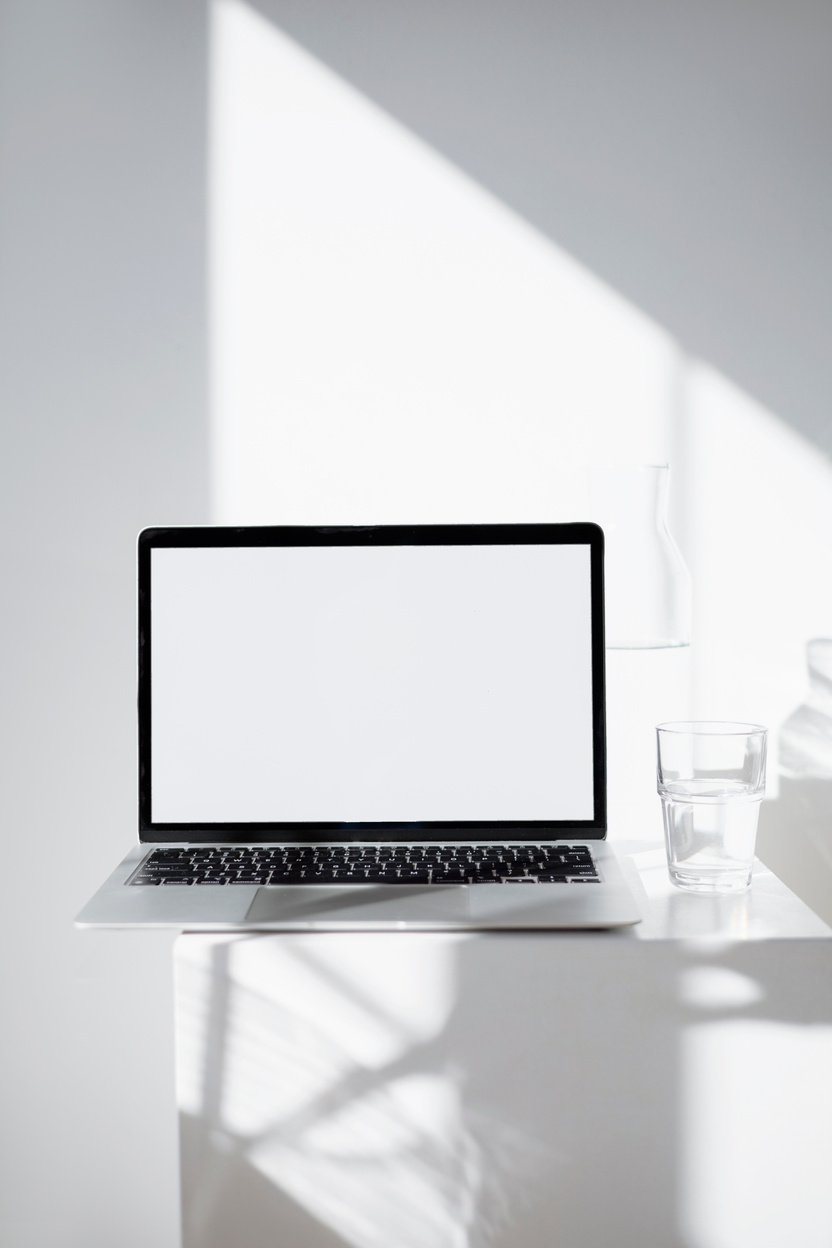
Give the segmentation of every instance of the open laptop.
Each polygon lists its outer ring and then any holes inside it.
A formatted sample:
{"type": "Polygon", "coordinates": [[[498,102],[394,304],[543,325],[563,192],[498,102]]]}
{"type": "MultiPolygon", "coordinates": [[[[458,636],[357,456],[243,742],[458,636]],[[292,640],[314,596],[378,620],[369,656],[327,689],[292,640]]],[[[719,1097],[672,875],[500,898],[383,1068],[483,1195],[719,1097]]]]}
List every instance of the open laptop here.
{"type": "Polygon", "coordinates": [[[207,930],[244,929],[315,930],[367,929],[606,928],[639,922],[638,908],[607,845],[603,609],[603,533],[592,524],[339,527],[147,528],[138,539],[139,841],[76,919],[80,926],[147,926],[207,930]]]}

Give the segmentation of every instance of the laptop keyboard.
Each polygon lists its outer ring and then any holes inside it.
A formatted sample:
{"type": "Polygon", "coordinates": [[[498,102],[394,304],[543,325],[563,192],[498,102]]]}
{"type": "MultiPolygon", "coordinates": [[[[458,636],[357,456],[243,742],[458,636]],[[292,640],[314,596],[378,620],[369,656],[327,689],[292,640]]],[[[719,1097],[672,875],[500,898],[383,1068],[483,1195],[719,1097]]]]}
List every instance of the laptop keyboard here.
{"type": "Polygon", "coordinates": [[[601,881],[587,845],[400,845],[371,846],[285,846],[160,848],[150,853],[129,882],[138,886],[204,886],[377,883],[395,884],[558,883],[593,883],[601,881]]]}

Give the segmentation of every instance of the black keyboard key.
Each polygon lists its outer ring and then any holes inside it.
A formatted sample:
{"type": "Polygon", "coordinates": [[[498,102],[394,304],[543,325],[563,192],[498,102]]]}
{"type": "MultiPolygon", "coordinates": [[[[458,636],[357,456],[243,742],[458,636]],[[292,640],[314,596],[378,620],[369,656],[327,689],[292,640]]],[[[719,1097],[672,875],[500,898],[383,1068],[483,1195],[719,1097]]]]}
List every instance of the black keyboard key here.
{"type": "Polygon", "coordinates": [[[154,849],[130,882],[138,886],[179,885],[224,885],[384,883],[451,884],[509,882],[600,882],[588,846],[538,845],[397,845],[367,846],[221,846],[154,849]]]}

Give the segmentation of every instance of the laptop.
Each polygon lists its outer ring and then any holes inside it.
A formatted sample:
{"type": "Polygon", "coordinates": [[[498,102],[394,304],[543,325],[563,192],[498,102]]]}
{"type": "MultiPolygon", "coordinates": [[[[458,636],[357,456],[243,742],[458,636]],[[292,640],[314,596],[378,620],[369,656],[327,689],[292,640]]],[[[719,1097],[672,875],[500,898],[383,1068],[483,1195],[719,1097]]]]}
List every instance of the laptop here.
{"type": "Polygon", "coordinates": [[[639,910],[606,839],[603,533],[592,523],[335,527],[173,527],[145,529],[138,538],[138,843],[78,915],[78,926],[167,927],[185,930],[405,930],[611,928],[639,922],[639,910]]]}

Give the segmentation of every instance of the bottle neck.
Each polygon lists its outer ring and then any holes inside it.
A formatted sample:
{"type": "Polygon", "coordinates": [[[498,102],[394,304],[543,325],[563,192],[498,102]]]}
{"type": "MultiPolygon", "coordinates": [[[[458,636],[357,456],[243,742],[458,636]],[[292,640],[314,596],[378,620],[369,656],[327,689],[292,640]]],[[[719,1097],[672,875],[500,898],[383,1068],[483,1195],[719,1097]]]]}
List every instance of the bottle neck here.
{"type": "Polygon", "coordinates": [[[591,486],[592,515],[610,536],[639,533],[646,535],[667,532],[667,517],[669,486],[669,468],[665,466],[640,466],[628,468],[596,468],[592,469],[591,486]]]}

